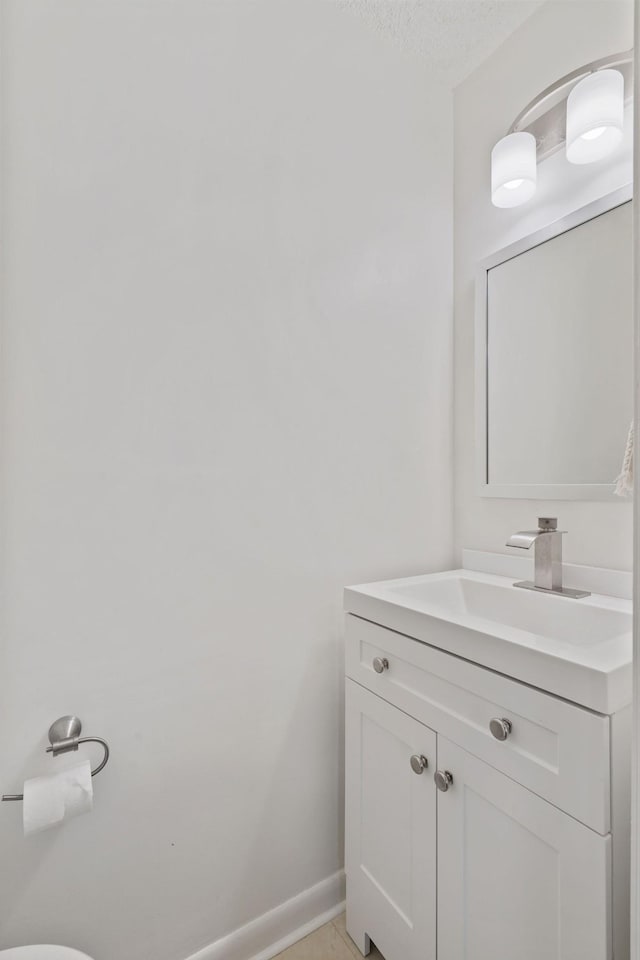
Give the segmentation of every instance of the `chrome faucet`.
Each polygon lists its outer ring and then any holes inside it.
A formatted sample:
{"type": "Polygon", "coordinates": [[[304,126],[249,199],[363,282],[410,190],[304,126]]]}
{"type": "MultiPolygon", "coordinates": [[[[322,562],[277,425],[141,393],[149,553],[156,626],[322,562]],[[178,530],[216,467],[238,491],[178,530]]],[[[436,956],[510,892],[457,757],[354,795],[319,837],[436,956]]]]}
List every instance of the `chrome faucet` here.
{"type": "Polygon", "coordinates": [[[529,550],[534,545],[534,581],[525,581],[514,583],[515,587],[549,593],[559,594],[567,597],[578,598],[589,596],[589,592],[563,587],[562,554],[562,536],[564,532],[557,529],[557,518],[538,518],[539,529],[535,531],[525,531],[514,533],[507,542],[506,546],[529,550]]]}

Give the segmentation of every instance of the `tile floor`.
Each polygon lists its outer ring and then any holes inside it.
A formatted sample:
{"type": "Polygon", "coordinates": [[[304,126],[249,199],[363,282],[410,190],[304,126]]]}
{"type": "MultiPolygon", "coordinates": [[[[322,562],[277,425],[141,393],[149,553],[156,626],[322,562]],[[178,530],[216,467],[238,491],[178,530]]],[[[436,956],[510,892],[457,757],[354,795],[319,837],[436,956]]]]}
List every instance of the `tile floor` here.
{"type": "MultiPolygon", "coordinates": [[[[362,960],[362,955],[347,933],[345,923],[345,913],[326,924],[305,938],[278,955],[274,960],[362,960]]],[[[369,955],[369,960],[385,960],[382,956],[373,946],[369,955]]]]}

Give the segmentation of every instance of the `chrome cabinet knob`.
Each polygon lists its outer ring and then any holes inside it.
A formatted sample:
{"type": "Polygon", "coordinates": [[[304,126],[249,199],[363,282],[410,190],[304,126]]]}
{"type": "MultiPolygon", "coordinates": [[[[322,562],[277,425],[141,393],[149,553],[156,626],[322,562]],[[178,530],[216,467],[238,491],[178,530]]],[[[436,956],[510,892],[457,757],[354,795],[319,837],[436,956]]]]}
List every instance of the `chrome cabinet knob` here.
{"type": "Polygon", "coordinates": [[[387,658],[381,657],[375,657],[373,661],[373,667],[375,672],[381,675],[384,671],[389,669],[389,663],[387,658]]]}
{"type": "Polygon", "coordinates": [[[416,754],[411,756],[410,760],[410,764],[413,772],[419,775],[428,767],[428,762],[427,758],[423,755],[418,755],[416,754]]]}
{"type": "Polygon", "coordinates": [[[434,775],[434,781],[439,791],[446,792],[453,783],[453,776],[449,771],[445,770],[444,771],[438,770],[434,775]]]}
{"type": "Polygon", "coordinates": [[[512,730],[512,724],[507,718],[492,718],[489,725],[490,731],[494,738],[500,741],[506,741],[512,730]]]}

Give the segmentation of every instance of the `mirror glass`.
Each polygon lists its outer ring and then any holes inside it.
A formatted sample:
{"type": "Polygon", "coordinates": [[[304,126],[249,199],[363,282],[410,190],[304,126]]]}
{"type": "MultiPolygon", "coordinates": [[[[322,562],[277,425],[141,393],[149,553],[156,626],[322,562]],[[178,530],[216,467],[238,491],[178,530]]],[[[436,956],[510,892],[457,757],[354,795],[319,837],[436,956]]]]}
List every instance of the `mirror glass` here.
{"type": "Polygon", "coordinates": [[[611,485],[619,472],[633,409],[632,244],[631,202],[627,202],[493,266],[486,274],[486,482],[490,485],[611,485]]]}

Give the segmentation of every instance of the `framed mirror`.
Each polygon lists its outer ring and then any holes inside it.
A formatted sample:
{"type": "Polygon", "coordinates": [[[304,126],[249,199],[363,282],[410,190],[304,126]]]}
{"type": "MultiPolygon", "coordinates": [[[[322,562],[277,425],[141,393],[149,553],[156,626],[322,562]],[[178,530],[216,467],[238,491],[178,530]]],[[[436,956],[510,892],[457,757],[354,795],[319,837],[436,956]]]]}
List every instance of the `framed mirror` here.
{"type": "Polygon", "coordinates": [[[477,280],[476,329],[476,394],[477,454],[481,496],[544,499],[615,500],[614,484],[621,467],[627,435],[633,414],[632,193],[631,185],[585,207],[489,257],[479,265],[477,280]]]}

